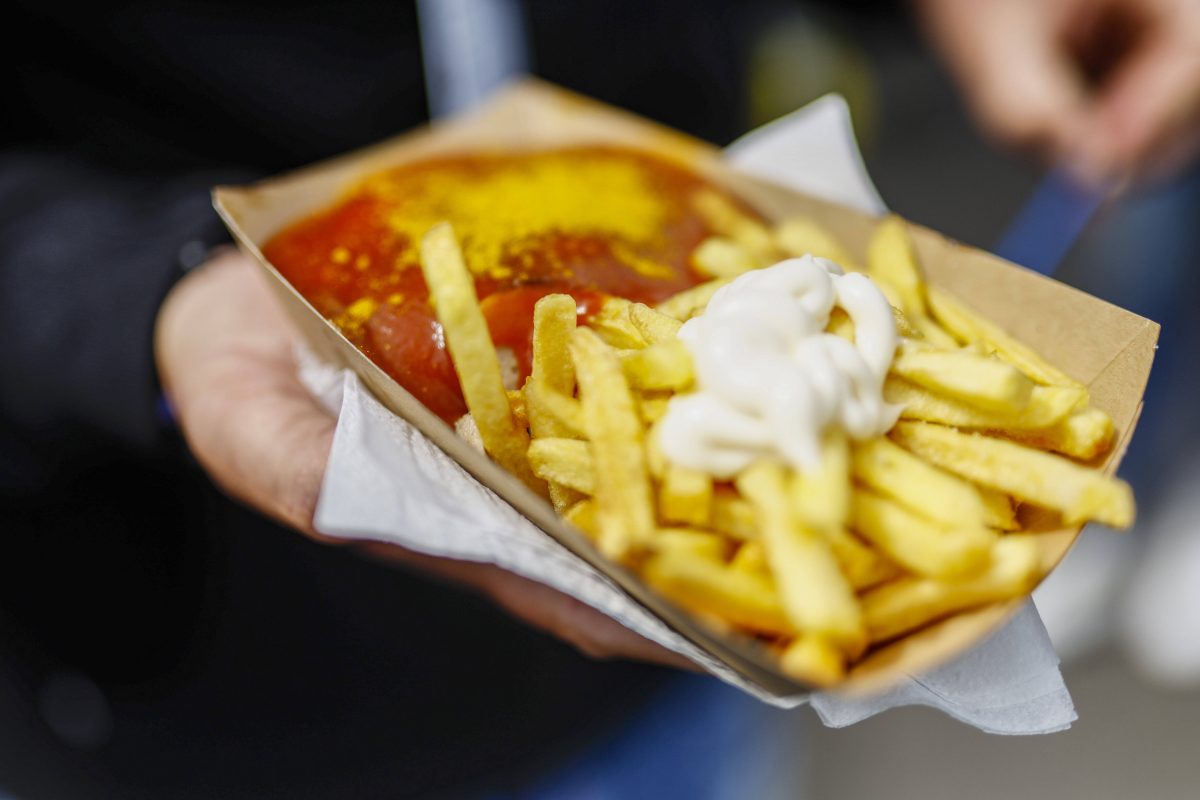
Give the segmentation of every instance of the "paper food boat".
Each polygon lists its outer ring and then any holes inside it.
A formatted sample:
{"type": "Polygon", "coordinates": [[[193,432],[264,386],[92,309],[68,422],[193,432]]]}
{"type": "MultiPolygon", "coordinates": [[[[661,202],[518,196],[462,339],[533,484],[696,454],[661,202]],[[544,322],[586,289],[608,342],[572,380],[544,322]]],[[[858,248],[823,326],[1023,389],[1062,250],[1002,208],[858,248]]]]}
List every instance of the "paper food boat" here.
{"type": "MultiPolygon", "coordinates": [[[[862,264],[874,217],[740,174],[723,164],[716,148],[637,117],[532,79],[508,88],[479,110],[295,172],[245,187],[220,187],[214,191],[215,206],[242,247],[260,263],[281,302],[316,354],[331,363],[352,369],[388,409],[408,421],[475,477],[560,544],[604,574],[650,612],[706,652],[770,694],[795,695],[810,689],[783,675],[756,641],[712,632],[649,588],[632,572],[605,559],[581,533],[559,519],[549,504],[496,464],[482,455],[360,352],[267,262],[260,249],[274,234],[292,222],[330,206],[360,179],[384,168],[437,155],[481,151],[528,150],[588,144],[632,146],[681,163],[743,197],[769,219],[806,214],[829,228],[862,264]]],[[[956,243],[931,230],[913,225],[909,230],[930,283],[942,287],[1031,346],[1060,369],[1088,386],[1092,404],[1111,415],[1116,431],[1115,446],[1100,465],[1111,474],[1120,462],[1138,419],[1159,329],[1155,323],[979,250],[956,243]]],[[[945,662],[988,635],[1017,611],[1020,599],[961,613],[880,647],[853,668],[841,691],[872,690],[945,662]]],[[[1033,518],[1046,567],[1059,563],[1080,532],[1078,527],[1062,528],[1050,514],[1033,518]]]]}

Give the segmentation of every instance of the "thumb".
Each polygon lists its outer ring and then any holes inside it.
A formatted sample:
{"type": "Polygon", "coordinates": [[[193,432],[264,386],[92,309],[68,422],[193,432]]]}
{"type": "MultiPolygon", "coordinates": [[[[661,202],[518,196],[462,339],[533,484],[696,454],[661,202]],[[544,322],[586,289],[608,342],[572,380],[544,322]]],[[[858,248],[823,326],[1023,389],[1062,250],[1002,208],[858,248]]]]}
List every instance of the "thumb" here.
{"type": "Polygon", "coordinates": [[[301,385],[293,355],[293,330],[252,262],[230,251],[189,275],[173,289],[160,311],[156,332],[156,353],[163,385],[176,409],[181,429],[194,455],[216,483],[228,493],[298,530],[312,534],[312,519],[336,423],[301,385]]]}

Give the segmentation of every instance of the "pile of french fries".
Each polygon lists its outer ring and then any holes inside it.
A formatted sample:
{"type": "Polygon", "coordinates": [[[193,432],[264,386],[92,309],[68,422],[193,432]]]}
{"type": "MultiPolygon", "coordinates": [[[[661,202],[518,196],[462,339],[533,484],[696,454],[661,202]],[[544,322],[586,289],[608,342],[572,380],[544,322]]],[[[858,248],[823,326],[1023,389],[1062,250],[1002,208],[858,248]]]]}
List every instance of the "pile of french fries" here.
{"type": "MultiPolygon", "coordinates": [[[[904,407],[899,421],[887,435],[861,442],[826,433],[820,469],[801,473],[775,461],[756,462],[730,482],[672,463],[663,455],[655,433],[673,395],[690,391],[693,381],[692,359],[676,335],[683,322],[701,313],[717,289],[749,270],[808,253],[834,260],[848,270],[862,269],[834,237],[810,219],[792,219],[768,228],[714,193],[697,195],[696,206],[717,234],[693,252],[693,267],[712,279],[653,307],[610,298],[586,326],[578,326],[575,300],[564,294],[546,296],[535,307],[532,374],[523,387],[508,390],[453,231],[447,223],[430,230],[422,245],[423,271],[483,447],[496,461],[550,499],[559,514],[589,536],[605,555],[636,570],[649,585],[715,629],[753,635],[777,655],[781,671],[812,686],[835,686],[868,650],[961,610],[1025,595],[1044,575],[1035,532],[1023,529],[1025,506],[1055,512],[1066,526],[1095,520],[1120,529],[1131,524],[1135,508],[1129,486],[1085,464],[1112,448],[1113,424],[1105,412],[1090,406],[1087,388],[923,278],[904,222],[893,216],[880,221],[868,245],[866,271],[890,299],[902,338],[885,387],[886,400],[904,407]]],[[[853,321],[838,311],[826,330],[854,341],[853,321]]]]}

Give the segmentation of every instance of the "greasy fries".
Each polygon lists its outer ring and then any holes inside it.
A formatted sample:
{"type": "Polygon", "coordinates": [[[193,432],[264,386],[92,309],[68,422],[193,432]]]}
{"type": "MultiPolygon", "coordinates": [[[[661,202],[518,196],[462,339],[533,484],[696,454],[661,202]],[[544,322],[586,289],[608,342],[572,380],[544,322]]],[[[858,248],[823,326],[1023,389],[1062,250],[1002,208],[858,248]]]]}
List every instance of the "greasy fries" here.
{"type": "MultiPolygon", "coordinates": [[[[1094,521],[1125,528],[1134,518],[1129,486],[1082,463],[1108,452],[1114,435],[1112,419],[1089,403],[1088,390],[1009,335],[924,280],[905,222],[893,216],[880,221],[865,251],[867,273],[890,301],[901,344],[879,370],[883,400],[897,407],[883,425],[884,435],[854,438],[832,426],[812,441],[820,459],[805,468],[760,456],[734,474],[715,474],[671,460],[666,437],[673,400],[696,393],[700,360],[680,333],[684,324],[704,314],[719,289],[780,259],[815,254],[854,269],[849,252],[828,232],[810,220],[792,219],[770,229],[719,195],[700,192],[694,204],[718,235],[703,240],[690,257],[696,273],[713,278],[652,307],[609,297],[583,323],[569,294],[545,295],[535,306],[531,374],[511,403],[500,382],[495,354],[448,226],[438,226],[427,236],[422,250],[425,272],[468,402],[487,452],[535,486],[545,480],[557,511],[609,556],[634,570],[655,590],[719,632],[738,631],[761,640],[786,675],[817,687],[841,682],[867,650],[964,610],[1025,595],[1043,575],[1036,533],[1022,532],[1022,505],[1057,513],[1066,526],[1094,521]],[[531,441],[518,426],[516,408],[527,420],[531,441]]],[[[822,323],[832,351],[855,346],[864,323],[839,306],[822,323]]]]}
{"type": "Polygon", "coordinates": [[[448,349],[460,379],[464,396],[485,448],[494,459],[532,488],[542,492],[545,486],[533,475],[525,455],[529,444],[529,433],[517,425],[504,386],[498,358],[476,296],[474,286],[451,227],[445,223],[433,227],[423,239],[421,246],[421,267],[436,311],[445,331],[448,349]]]}
{"type": "Polygon", "coordinates": [[[967,479],[1006,493],[1022,501],[1059,511],[1069,525],[1092,520],[1120,528],[1132,525],[1134,509],[1132,493],[1127,484],[1061,458],[1018,444],[975,434],[960,432],[948,427],[923,423],[899,422],[891,434],[905,448],[948,471],[967,479]]]}
{"type": "Polygon", "coordinates": [[[592,446],[592,454],[595,466],[595,491],[600,548],[610,557],[620,559],[628,555],[632,548],[649,542],[654,526],[654,510],[643,442],[644,432],[617,357],[589,328],[578,328],[572,334],[570,349],[580,389],[584,427],[592,446]]]}

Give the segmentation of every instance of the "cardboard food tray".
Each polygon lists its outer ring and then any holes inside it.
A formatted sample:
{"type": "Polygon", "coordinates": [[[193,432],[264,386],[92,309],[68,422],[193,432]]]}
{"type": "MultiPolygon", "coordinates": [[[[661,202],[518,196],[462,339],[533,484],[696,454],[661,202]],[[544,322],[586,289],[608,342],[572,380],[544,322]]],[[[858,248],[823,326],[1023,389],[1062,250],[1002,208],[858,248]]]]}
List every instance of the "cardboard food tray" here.
{"type": "MultiPolygon", "coordinates": [[[[715,634],[643,584],[636,575],[602,557],[585,536],[559,519],[549,504],[476,450],[367,358],[311,306],[263,257],[261,247],[282,227],[329,206],[363,177],[387,167],[446,153],[525,150],[586,144],[628,145],[682,164],[741,195],[771,220],[797,214],[810,216],[828,227],[862,264],[873,217],[735,172],[723,164],[716,148],[642,119],[540,82],[527,80],[511,86],[476,111],[289,174],[244,187],[218,187],[214,193],[214,205],[240,244],[262,267],[281,302],[314,351],[329,362],[352,369],[388,409],[407,420],[479,480],[563,546],[613,580],[626,593],[677,632],[772,695],[791,696],[809,690],[781,673],[762,647],[748,637],[715,634]]],[[[953,242],[933,231],[913,225],[909,228],[928,278],[1038,350],[1048,360],[1089,387],[1093,404],[1111,415],[1116,429],[1116,445],[1100,464],[1107,473],[1116,469],[1136,424],[1159,330],[1155,323],[981,251],[953,242]]],[[[982,639],[1016,613],[1022,599],[965,612],[917,631],[875,651],[853,668],[841,691],[872,691],[946,661],[982,639]]],[[[1046,569],[1059,562],[1080,532],[1078,527],[1063,528],[1052,514],[1030,514],[1026,508],[1022,521],[1038,530],[1046,569]]]]}

